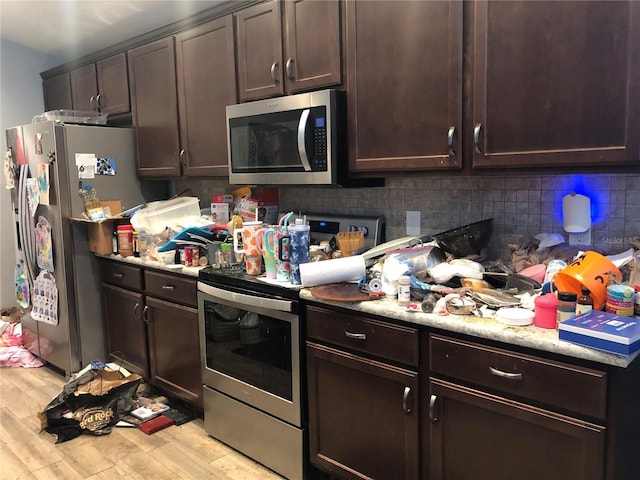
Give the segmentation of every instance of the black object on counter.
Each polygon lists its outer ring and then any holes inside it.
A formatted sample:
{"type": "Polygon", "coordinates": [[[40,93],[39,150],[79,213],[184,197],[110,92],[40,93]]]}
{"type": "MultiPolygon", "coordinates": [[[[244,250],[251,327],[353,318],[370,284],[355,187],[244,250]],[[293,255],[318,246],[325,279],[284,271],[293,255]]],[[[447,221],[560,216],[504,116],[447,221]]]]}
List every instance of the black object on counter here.
{"type": "Polygon", "coordinates": [[[487,246],[492,233],[493,219],[486,219],[434,235],[433,237],[442,249],[458,258],[479,254],[482,249],[487,246]]]}

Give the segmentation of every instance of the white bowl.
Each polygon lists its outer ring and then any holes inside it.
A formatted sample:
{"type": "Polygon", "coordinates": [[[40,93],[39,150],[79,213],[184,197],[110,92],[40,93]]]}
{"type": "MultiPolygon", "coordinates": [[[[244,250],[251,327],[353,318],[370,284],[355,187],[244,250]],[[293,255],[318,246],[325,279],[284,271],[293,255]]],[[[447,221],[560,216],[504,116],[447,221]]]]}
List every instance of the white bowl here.
{"type": "Polygon", "coordinates": [[[524,326],[533,324],[534,320],[534,312],[523,308],[501,308],[496,313],[496,320],[504,324],[515,326],[524,326]]]}

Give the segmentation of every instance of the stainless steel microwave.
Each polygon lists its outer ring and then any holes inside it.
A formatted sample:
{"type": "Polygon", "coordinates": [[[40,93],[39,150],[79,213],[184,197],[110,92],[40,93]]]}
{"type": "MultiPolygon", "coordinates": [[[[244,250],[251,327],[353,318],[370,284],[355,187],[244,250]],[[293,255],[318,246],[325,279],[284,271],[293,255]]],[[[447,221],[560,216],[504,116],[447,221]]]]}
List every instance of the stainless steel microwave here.
{"type": "Polygon", "coordinates": [[[229,183],[234,184],[273,185],[330,185],[338,183],[338,156],[346,162],[346,149],[344,92],[333,90],[319,91],[233,105],[226,107],[229,175],[229,183]]]}

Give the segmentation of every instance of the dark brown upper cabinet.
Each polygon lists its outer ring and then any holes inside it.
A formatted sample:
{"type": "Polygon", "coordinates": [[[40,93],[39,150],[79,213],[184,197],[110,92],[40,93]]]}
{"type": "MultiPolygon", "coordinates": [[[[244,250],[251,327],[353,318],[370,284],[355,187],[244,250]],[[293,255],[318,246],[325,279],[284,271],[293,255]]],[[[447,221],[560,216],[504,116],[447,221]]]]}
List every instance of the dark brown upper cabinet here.
{"type": "Polygon", "coordinates": [[[472,46],[473,91],[471,135],[473,143],[473,167],[535,167],[558,166],[613,165],[637,163],[640,159],[640,2],[574,2],[482,1],[474,3],[472,46]]]}
{"type": "Polygon", "coordinates": [[[240,101],[260,99],[340,84],[342,80],[341,71],[340,11],[341,3],[337,1],[296,0],[284,2],[273,0],[240,11],[235,14],[237,25],[237,46],[238,50],[237,69],[240,101]]]}
{"type": "Polygon", "coordinates": [[[130,109],[129,90],[126,53],[118,54],[74,70],[70,72],[73,109],[83,111],[95,111],[104,114],[115,114],[128,113],[130,109]]]}
{"type": "Polygon", "coordinates": [[[136,147],[137,169],[139,177],[176,177],[181,175],[179,132],[177,102],[174,38],[170,36],[128,51],[129,78],[130,82],[132,119],[136,134],[136,147]]]}
{"type": "Polygon", "coordinates": [[[237,103],[235,64],[235,53],[232,16],[228,15],[185,31],[175,36],[177,79],[181,153],[183,161],[182,174],[188,176],[228,176],[226,125],[226,106],[237,103]]]}
{"type": "Polygon", "coordinates": [[[347,98],[349,122],[349,155],[351,172],[398,171],[437,169],[460,169],[462,164],[461,138],[462,104],[462,2],[400,1],[347,1],[346,6],[347,98]]]}
{"type": "Polygon", "coordinates": [[[43,79],[43,87],[45,111],[62,110],[72,110],[73,108],[71,90],[70,75],[68,71],[63,73],[49,78],[43,79]]]}

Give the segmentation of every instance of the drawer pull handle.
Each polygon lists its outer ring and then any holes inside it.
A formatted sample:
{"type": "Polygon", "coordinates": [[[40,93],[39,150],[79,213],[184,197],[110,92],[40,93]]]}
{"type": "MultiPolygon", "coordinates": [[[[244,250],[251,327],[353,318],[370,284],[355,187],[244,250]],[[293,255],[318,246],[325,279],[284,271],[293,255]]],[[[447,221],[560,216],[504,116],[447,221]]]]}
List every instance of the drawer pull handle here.
{"type": "Polygon", "coordinates": [[[522,380],[524,374],[520,373],[511,373],[502,371],[492,367],[489,367],[490,372],[494,375],[503,378],[511,380],[522,380]]]}
{"type": "Polygon", "coordinates": [[[431,422],[431,423],[435,423],[439,420],[438,419],[435,413],[435,409],[437,398],[436,394],[435,396],[433,393],[430,397],[429,404],[429,418],[431,422]]]}
{"type": "Polygon", "coordinates": [[[176,288],[172,285],[162,285],[161,289],[169,291],[174,291],[175,289],[176,288]]]}
{"type": "Polygon", "coordinates": [[[124,278],[124,274],[122,273],[115,272],[117,273],[113,273],[113,277],[117,279],[121,279],[124,278]]]}
{"type": "Polygon", "coordinates": [[[353,333],[345,330],[344,332],[346,336],[347,337],[352,339],[361,340],[363,341],[366,340],[366,334],[364,333],[353,333]]]}
{"type": "Polygon", "coordinates": [[[413,412],[408,404],[408,402],[409,396],[411,392],[411,388],[407,386],[404,387],[403,400],[403,410],[406,414],[410,414],[413,412]]]}

